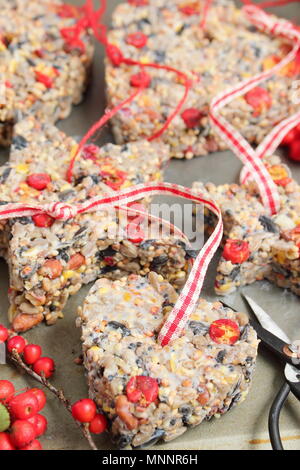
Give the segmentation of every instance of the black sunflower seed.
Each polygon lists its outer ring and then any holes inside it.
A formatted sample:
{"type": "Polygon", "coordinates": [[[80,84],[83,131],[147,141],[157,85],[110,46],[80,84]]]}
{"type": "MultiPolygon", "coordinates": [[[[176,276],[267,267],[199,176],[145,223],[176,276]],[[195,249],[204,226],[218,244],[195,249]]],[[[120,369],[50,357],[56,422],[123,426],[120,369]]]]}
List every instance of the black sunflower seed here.
{"type": "Polygon", "coordinates": [[[167,263],[168,259],[169,259],[167,255],[161,255],[154,258],[151,264],[151,268],[152,268],[163,265],[163,264],[167,263]]]}
{"type": "Polygon", "coordinates": [[[232,280],[234,280],[239,276],[240,272],[240,266],[237,266],[234,268],[233,269],[229,275],[229,278],[232,280]]]}
{"type": "Polygon", "coordinates": [[[70,199],[75,196],[75,191],[73,190],[66,190],[62,192],[58,195],[60,201],[66,201],[70,199]]]}
{"type": "Polygon", "coordinates": [[[273,220],[269,217],[264,215],[262,215],[259,217],[259,221],[262,225],[265,231],[273,233],[278,233],[279,231],[278,227],[277,226],[273,220]]]}
{"type": "Polygon", "coordinates": [[[194,321],[190,321],[188,325],[189,327],[192,331],[194,335],[204,335],[208,333],[209,327],[208,325],[202,322],[194,321]]]}
{"type": "Polygon", "coordinates": [[[121,449],[126,447],[131,441],[131,435],[122,435],[115,439],[115,444],[116,442],[117,447],[121,449]]]}
{"type": "Polygon", "coordinates": [[[15,135],[12,140],[12,144],[15,149],[20,150],[27,147],[27,141],[23,136],[19,135],[15,135]]]}
{"type": "Polygon", "coordinates": [[[142,449],[146,447],[155,445],[164,435],[165,433],[165,431],[161,429],[157,429],[150,438],[150,439],[141,445],[139,446],[134,447],[134,449],[142,449]]]}
{"type": "Polygon", "coordinates": [[[219,363],[223,363],[223,361],[226,355],[226,350],[222,350],[220,351],[219,351],[216,357],[216,361],[219,363]]]}
{"type": "Polygon", "coordinates": [[[154,239],[150,239],[145,241],[144,241],[140,244],[140,248],[146,250],[147,250],[152,246],[155,241],[154,239]]]}
{"type": "Polygon", "coordinates": [[[78,230],[76,232],[74,235],[74,238],[77,238],[82,236],[85,231],[86,233],[87,227],[84,226],[82,227],[78,230]]]}
{"type": "Polygon", "coordinates": [[[96,254],[97,258],[101,259],[105,257],[110,257],[115,255],[116,251],[110,245],[109,247],[103,250],[99,250],[96,254]]]}
{"type": "Polygon", "coordinates": [[[4,184],[6,181],[11,171],[11,167],[9,167],[5,169],[0,177],[0,184],[4,184]]]}
{"type": "Polygon", "coordinates": [[[110,326],[114,329],[120,329],[122,331],[122,335],[125,336],[129,336],[131,333],[131,331],[126,327],[122,324],[118,322],[115,321],[112,321],[108,322],[109,327],[110,326]]]}
{"type": "Polygon", "coordinates": [[[106,266],[102,268],[100,274],[104,274],[103,275],[114,271],[118,268],[115,266],[106,266]]]}
{"type": "Polygon", "coordinates": [[[68,251],[69,249],[67,248],[63,248],[58,250],[58,258],[59,258],[65,261],[66,262],[68,262],[70,258],[69,253],[68,255],[68,251]]]}

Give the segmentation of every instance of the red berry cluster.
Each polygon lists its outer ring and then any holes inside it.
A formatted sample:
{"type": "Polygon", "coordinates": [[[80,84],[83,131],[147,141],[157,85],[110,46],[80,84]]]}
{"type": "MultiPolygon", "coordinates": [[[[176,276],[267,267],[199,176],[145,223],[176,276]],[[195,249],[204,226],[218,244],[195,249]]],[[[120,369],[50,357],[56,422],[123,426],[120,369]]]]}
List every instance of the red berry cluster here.
{"type": "MultiPolygon", "coordinates": [[[[28,390],[23,393],[16,395],[14,387],[12,383],[6,380],[0,380],[0,404],[6,406],[10,416],[10,421],[6,430],[0,433],[0,450],[42,450],[41,444],[36,438],[44,434],[47,428],[47,419],[38,412],[45,406],[46,400],[44,392],[36,388],[28,390]]],[[[0,343],[6,342],[7,351],[11,354],[14,350],[19,353],[26,364],[31,367],[35,373],[46,378],[51,377],[55,369],[54,361],[48,357],[41,357],[42,349],[39,345],[33,344],[27,344],[24,338],[20,336],[14,336],[10,337],[8,329],[0,324],[0,343]]],[[[72,416],[81,423],[89,423],[89,431],[95,434],[99,434],[105,431],[107,427],[107,421],[104,415],[97,412],[96,404],[90,399],[81,399],[73,404],[71,408],[72,416]]]]}
{"type": "Polygon", "coordinates": [[[0,404],[7,415],[7,422],[6,426],[2,426],[0,434],[0,450],[42,450],[42,446],[37,438],[43,435],[47,429],[47,419],[39,413],[44,407],[46,403],[46,397],[43,391],[37,388],[29,389],[19,394],[15,390],[14,384],[7,380],[0,380],[0,404]]]}
{"type": "Polygon", "coordinates": [[[97,412],[96,403],[91,399],[82,399],[72,404],[72,414],[73,418],[81,423],[89,423],[89,431],[95,434],[99,434],[105,431],[107,427],[107,421],[104,415],[97,412]]]}
{"type": "Polygon", "coordinates": [[[300,124],[299,124],[294,128],[286,135],[282,141],[282,145],[288,147],[288,155],[290,159],[296,161],[300,161],[300,124]]]}
{"type": "Polygon", "coordinates": [[[25,340],[22,336],[15,336],[9,337],[9,333],[7,329],[2,325],[0,325],[0,343],[6,342],[7,351],[11,354],[14,350],[22,356],[25,363],[31,367],[35,373],[46,378],[50,378],[53,374],[55,370],[55,364],[52,358],[48,357],[41,357],[42,353],[42,349],[39,345],[33,344],[27,344],[25,340]]]}

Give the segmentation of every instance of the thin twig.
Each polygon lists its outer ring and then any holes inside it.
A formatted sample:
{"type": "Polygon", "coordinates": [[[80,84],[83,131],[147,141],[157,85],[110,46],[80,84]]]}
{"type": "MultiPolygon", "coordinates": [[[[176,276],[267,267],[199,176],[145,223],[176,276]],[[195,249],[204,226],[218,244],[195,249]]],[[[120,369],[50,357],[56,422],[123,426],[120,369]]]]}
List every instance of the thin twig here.
{"type": "MultiPolygon", "coordinates": [[[[23,361],[21,357],[15,349],[10,353],[8,353],[8,359],[15,365],[19,367],[54,394],[72,416],[72,410],[70,402],[65,396],[63,390],[58,389],[51,384],[45,377],[37,374],[25,363],[23,361]]],[[[88,442],[92,450],[98,450],[93,440],[87,425],[78,421],[73,418],[76,424],[80,429],[83,435],[88,442]]]]}

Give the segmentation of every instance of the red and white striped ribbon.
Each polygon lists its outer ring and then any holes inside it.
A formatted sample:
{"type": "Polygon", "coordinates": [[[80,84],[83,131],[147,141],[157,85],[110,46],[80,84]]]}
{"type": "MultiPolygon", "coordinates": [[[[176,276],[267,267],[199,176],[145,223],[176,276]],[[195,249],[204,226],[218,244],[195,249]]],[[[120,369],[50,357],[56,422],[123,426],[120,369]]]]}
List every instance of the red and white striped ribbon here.
{"type": "Polygon", "coordinates": [[[122,190],[96,197],[82,203],[76,205],[72,205],[59,202],[41,205],[14,203],[10,203],[0,208],[0,220],[11,218],[27,216],[33,216],[39,214],[46,214],[57,220],[67,220],[83,213],[102,210],[106,207],[110,207],[123,206],[127,204],[143,198],[160,194],[177,196],[204,205],[218,217],[218,222],[214,231],[197,256],[186,283],[173,309],[170,313],[161,329],[158,340],[164,346],[181,335],[190,316],[196,307],[208,266],[222,239],[223,231],[223,224],[220,209],[213,200],[209,199],[200,193],[196,193],[187,188],[179,185],[168,183],[152,183],[145,185],[139,185],[122,190]]]}
{"type": "Polygon", "coordinates": [[[243,95],[259,84],[266,80],[295,58],[300,45],[300,36],[293,24],[284,20],[279,20],[270,16],[258,7],[254,5],[248,5],[242,8],[244,12],[250,21],[258,27],[272,34],[280,34],[290,39],[297,40],[291,52],[279,63],[270,70],[262,73],[244,81],[232,88],[219,94],[212,100],[210,110],[210,118],[213,126],[221,136],[227,143],[229,147],[240,159],[244,164],[247,172],[256,182],[260,192],[263,203],[272,215],[278,211],[280,202],[277,188],[261,159],[265,152],[275,150],[284,135],[293,127],[291,124],[299,119],[299,113],[282,122],[267,136],[262,144],[255,151],[242,135],[223,117],[219,113],[222,108],[234,99],[243,95]]]}
{"type": "MultiPolygon", "coordinates": [[[[245,7],[245,11],[247,15],[256,26],[273,34],[279,34],[296,42],[290,52],[284,59],[267,72],[272,75],[273,75],[290,62],[295,59],[300,47],[300,30],[296,29],[293,24],[285,20],[276,20],[261,10],[256,12],[257,8],[252,6],[245,7]]],[[[265,138],[259,145],[256,150],[256,154],[260,159],[267,155],[272,155],[280,144],[287,133],[300,123],[300,111],[280,122],[265,138]]],[[[251,174],[245,166],[241,171],[240,182],[244,185],[251,176],[251,174]]]]}

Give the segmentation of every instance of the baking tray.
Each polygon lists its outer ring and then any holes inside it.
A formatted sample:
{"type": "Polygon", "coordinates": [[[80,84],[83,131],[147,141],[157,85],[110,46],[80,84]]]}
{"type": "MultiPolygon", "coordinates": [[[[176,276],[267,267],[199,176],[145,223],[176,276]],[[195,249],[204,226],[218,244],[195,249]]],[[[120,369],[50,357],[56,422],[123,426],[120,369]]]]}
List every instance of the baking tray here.
{"type": "MultiPolygon", "coordinates": [[[[153,448],[178,450],[197,449],[271,449],[267,431],[267,421],[270,404],[283,381],[282,369],[269,353],[260,348],[255,376],[248,398],[240,405],[221,418],[206,422],[185,434],[172,442],[158,445],[153,448]]],[[[67,396],[73,401],[88,396],[83,367],[75,364],[74,359],[81,353],[80,330],[75,328],[75,320],[77,307],[83,300],[90,286],[86,286],[75,296],[70,299],[65,310],[65,317],[55,325],[50,327],[43,325],[27,333],[26,338],[41,345],[45,355],[50,355],[56,361],[57,369],[52,382],[57,386],[62,386],[67,396]]],[[[205,182],[212,181],[217,184],[236,181],[241,167],[238,159],[229,152],[220,152],[188,161],[172,161],[166,171],[164,180],[190,186],[196,178],[205,182]]],[[[299,298],[291,293],[275,287],[265,280],[243,289],[268,311],[294,341],[300,338],[300,323],[299,298]]],[[[59,124],[60,129],[73,136],[82,136],[87,130],[102,114],[105,107],[103,59],[103,47],[97,45],[93,70],[93,78],[84,102],[73,110],[71,117],[59,124]]],[[[51,394],[47,391],[48,401],[44,411],[49,423],[48,433],[40,439],[44,448],[54,450],[89,449],[88,445],[74,424],[71,417],[51,394]]],[[[281,430],[285,449],[300,449],[300,407],[295,398],[290,395],[281,417],[281,430]]],[[[8,287],[8,272],[5,262],[0,260],[0,289],[2,300],[0,307],[0,323],[7,324],[6,316],[8,305],[6,294],[8,287]]],[[[17,389],[37,384],[26,376],[22,376],[14,368],[7,365],[0,365],[0,378],[5,378],[13,381],[17,389]]],[[[217,255],[209,270],[202,295],[209,299],[215,299],[213,284],[217,260],[217,255]]],[[[292,19],[300,19],[300,4],[294,3],[273,11],[292,19]]],[[[247,310],[239,292],[226,298],[226,302],[237,308],[247,310]]],[[[107,434],[94,438],[99,449],[114,449],[107,434]]],[[[106,19],[108,25],[112,10],[121,1],[109,0],[106,19]]],[[[300,182],[300,165],[288,162],[296,179],[300,182]]],[[[98,140],[101,144],[113,140],[107,128],[98,140]]],[[[1,151],[0,157],[2,163],[7,157],[7,152],[1,151]]],[[[76,6],[82,4],[82,0],[68,1],[76,6]]]]}

